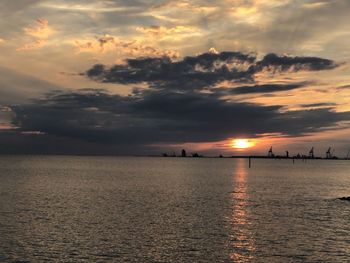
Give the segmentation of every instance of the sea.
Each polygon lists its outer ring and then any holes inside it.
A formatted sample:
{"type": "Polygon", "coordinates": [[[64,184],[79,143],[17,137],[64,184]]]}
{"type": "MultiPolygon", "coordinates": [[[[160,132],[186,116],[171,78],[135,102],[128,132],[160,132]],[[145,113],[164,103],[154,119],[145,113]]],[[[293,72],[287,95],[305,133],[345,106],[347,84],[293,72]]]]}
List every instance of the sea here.
{"type": "Polygon", "coordinates": [[[344,196],[350,196],[350,160],[297,160],[253,159],[249,169],[248,159],[216,158],[109,157],[53,156],[0,156],[0,262],[213,262],[350,262],[350,202],[337,199],[344,196]]]}

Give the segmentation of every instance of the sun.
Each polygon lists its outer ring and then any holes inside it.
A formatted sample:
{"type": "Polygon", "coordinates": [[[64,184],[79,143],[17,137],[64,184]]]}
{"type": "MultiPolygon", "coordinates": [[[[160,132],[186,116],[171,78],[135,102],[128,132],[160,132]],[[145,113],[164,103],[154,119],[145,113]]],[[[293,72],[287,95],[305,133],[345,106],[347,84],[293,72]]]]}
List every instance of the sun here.
{"type": "Polygon", "coordinates": [[[233,139],[232,143],[232,147],[238,149],[245,149],[250,148],[254,146],[255,146],[255,142],[249,139],[233,139]]]}

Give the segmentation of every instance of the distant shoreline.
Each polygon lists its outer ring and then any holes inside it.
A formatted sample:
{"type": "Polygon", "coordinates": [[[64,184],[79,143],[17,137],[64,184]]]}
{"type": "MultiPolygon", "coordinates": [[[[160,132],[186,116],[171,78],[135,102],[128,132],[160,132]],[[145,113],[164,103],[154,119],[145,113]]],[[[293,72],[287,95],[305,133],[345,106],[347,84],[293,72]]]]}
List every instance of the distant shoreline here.
{"type": "Polygon", "coordinates": [[[247,155],[241,156],[221,156],[223,157],[217,156],[205,156],[195,157],[189,156],[185,157],[177,156],[165,156],[167,157],[161,156],[155,156],[151,155],[153,156],[138,156],[141,157],[153,157],[172,158],[191,158],[195,159],[206,158],[228,159],[250,159],[248,158],[255,159],[262,159],[281,160],[350,160],[349,158],[327,158],[317,157],[311,158],[307,157],[305,158],[299,157],[301,158],[293,157],[286,157],[280,156],[282,157],[276,156],[277,157],[259,156],[251,156],[247,155]]]}
{"type": "Polygon", "coordinates": [[[312,158],[307,156],[308,157],[294,157],[278,156],[272,157],[257,155],[250,155],[228,156],[197,156],[199,157],[188,156],[184,157],[180,156],[173,156],[151,155],[128,155],[106,154],[81,154],[53,153],[0,153],[0,156],[75,156],[80,157],[78,156],[85,157],[142,157],[159,158],[172,159],[170,158],[187,159],[204,159],[208,158],[213,159],[259,159],[282,160],[300,160],[304,161],[311,160],[341,160],[350,161],[350,158],[342,158],[336,157],[330,158],[316,157],[312,158]]]}

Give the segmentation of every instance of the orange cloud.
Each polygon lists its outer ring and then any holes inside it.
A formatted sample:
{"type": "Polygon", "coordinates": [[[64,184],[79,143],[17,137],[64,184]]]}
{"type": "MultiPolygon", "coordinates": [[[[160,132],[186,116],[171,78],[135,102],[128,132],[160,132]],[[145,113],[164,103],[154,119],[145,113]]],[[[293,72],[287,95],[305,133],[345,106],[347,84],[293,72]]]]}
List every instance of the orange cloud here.
{"type": "Polygon", "coordinates": [[[328,2],[316,2],[312,3],[307,3],[303,4],[303,7],[308,9],[312,9],[321,8],[325,6],[331,4],[328,2]]]}
{"type": "Polygon", "coordinates": [[[200,4],[202,5],[193,4],[193,2],[186,0],[181,0],[173,1],[175,0],[170,0],[161,4],[153,6],[152,9],[154,11],[159,11],[173,9],[190,10],[194,12],[207,13],[213,12],[213,11],[217,10],[218,7],[214,5],[212,6],[206,5],[200,4]]]}
{"type": "Polygon", "coordinates": [[[34,24],[33,24],[28,27],[23,28],[24,32],[28,35],[35,37],[35,38],[46,39],[53,33],[53,31],[49,24],[48,20],[44,19],[37,19],[34,24]]]}
{"type": "Polygon", "coordinates": [[[0,123],[0,130],[10,130],[15,128],[17,128],[8,123],[0,123]]]}
{"type": "Polygon", "coordinates": [[[45,45],[47,41],[45,40],[36,40],[36,41],[29,43],[25,44],[21,47],[17,48],[16,51],[23,51],[34,50],[42,48],[44,45],[45,47],[45,45]]]}
{"type": "Polygon", "coordinates": [[[23,28],[23,31],[29,36],[36,39],[34,41],[27,43],[20,47],[15,50],[18,51],[24,51],[40,49],[40,48],[44,47],[47,42],[47,40],[52,33],[53,33],[53,29],[49,26],[49,23],[47,19],[37,19],[35,22],[28,27],[23,28]]]}
{"type": "Polygon", "coordinates": [[[137,27],[136,30],[142,33],[153,36],[154,37],[163,37],[171,35],[184,35],[193,34],[199,31],[195,28],[194,27],[182,26],[169,27],[159,26],[151,26],[149,27],[137,27]]]}
{"type": "Polygon", "coordinates": [[[172,58],[178,58],[180,54],[176,51],[158,49],[158,48],[143,44],[140,40],[121,40],[116,37],[108,35],[104,35],[106,36],[98,37],[93,40],[84,41],[78,40],[73,43],[78,49],[78,53],[84,52],[101,53],[112,52],[116,53],[120,55],[129,56],[168,56],[172,58]]]}

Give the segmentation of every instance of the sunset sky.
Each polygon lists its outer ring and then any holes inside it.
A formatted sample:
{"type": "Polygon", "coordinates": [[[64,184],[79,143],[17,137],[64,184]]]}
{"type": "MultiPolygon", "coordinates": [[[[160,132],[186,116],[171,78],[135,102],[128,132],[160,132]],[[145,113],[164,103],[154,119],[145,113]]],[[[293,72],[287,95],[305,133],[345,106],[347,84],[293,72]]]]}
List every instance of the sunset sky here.
{"type": "Polygon", "coordinates": [[[216,0],[102,0],[98,1],[76,0],[0,0],[0,153],[117,154],[156,154],[184,149],[212,155],[266,154],[272,144],[276,153],[284,154],[287,149],[291,154],[306,153],[315,146],[315,154],[323,157],[328,147],[332,146],[339,157],[345,157],[350,147],[350,0],[216,0]],[[246,139],[238,142],[234,139],[246,139]]]}

